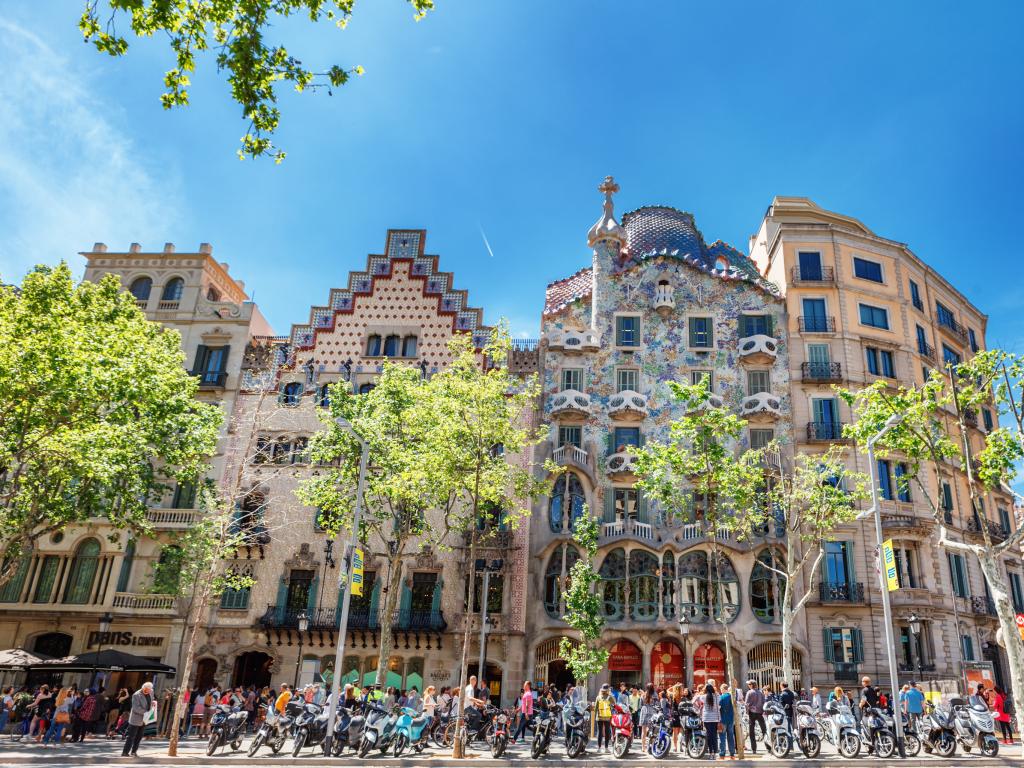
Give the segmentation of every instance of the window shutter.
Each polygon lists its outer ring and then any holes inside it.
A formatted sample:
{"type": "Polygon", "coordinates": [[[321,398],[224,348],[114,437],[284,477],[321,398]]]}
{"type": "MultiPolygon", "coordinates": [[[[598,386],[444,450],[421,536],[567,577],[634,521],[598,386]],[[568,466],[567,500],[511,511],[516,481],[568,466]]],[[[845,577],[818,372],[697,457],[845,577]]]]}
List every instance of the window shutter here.
{"type": "Polygon", "coordinates": [[[825,661],[828,663],[834,663],[834,658],[832,640],[832,629],[826,625],[822,630],[825,661]]]}
{"type": "MultiPolygon", "coordinates": [[[[336,604],[335,624],[336,626],[340,624],[340,619],[343,601],[346,589],[339,585],[338,594],[336,604]]],[[[353,607],[350,599],[350,614],[353,607]]],[[[364,578],[365,580],[365,573],[364,578]]]]}
{"type": "Polygon", "coordinates": [[[863,663],[863,646],[862,633],[859,628],[853,628],[851,631],[853,641],[854,663],[859,664],[863,663]]]}
{"type": "Polygon", "coordinates": [[[378,610],[380,591],[381,579],[374,578],[373,587],[370,596],[370,613],[371,617],[376,616],[378,610]]]}
{"type": "Polygon", "coordinates": [[[440,610],[441,599],[443,586],[443,582],[439,574],[435,582],[432,598],[431,610],[434,614],[438,614],[440,610]]]}
{"type": "Polygon", "coordinates": [[[696,335],[695,318],[690,318],[688,322],[689,340],[689,346],[692,347],[696,346],[696,335]]]}
{"type": "Polygon", "coordinates": [[[637,489],[638,501],[637,505],[638,507],[638,516],[637,518],[639,522],[645,523],[649,522],[648,517],[648,501],[645,493],[641,489],[637,489]]]}
{"type": "Polygon", "coordinates": [[[412,591],[408,582],[403,581],[400,599],[400,610],[402,613],[407,615],[411,608],[412,591]]]}
{"type": "Polygon", "coordinates": [[[193,373],[197,374],[205,370],[206,361],[208,356],[208,346],[200,344],[197,348],[193,369],[193,373]]]}
{"type": "Polygon", "coordinates": [[[225,345],[221,348],[223,349],[223,353],[220,358],[220,364],[218,370],[218,372],[224,373],[227,369],[227,361],[229,357],[230,351],[230,345],[225,345]]]}
{"type": "Polygon", "coordinates": [[[614,488],[607,488],[605,492],[605,509],[604,522],[613,522],[615,519],[614,494],[615,493],[614,488]]]}
{"type": "Polygon", "coordinates": [[[765,316],[766,318],[766,325],[767,335],[774,337],[774,329],[775,327],[774,316],[769,314],[765,316]]]}
{"type": "Polygon", "coordinates": [[[279,581],[277,597],[276,608],[277,619],[279,620],[283,619],[287,606],[287,592],[288,586],[286,578],[283,575],[279,581]]]}
{"type": "MultiPolygon", "coordinates": [[[[315,610],[317,603],[317,593],[319,585],[319,576],[315,574],[313,580],[311,581],[307,597],[307,603],[306,605],[307,611],[311,612],[315,610]]],[[[311,618],[311,624],[312,622],[312,616],[311,618]]]]}

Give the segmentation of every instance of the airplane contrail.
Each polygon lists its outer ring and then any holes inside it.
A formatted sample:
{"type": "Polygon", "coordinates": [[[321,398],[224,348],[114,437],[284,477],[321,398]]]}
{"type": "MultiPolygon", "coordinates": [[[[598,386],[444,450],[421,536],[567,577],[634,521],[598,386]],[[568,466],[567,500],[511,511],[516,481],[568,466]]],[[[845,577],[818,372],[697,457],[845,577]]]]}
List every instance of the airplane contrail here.
{"type": "Polygon", "coordinates": [[[482,225],[478,224],[479,230],[485,245],[491,257],[494,258],[494,254],[484,231],[482,225]]]}

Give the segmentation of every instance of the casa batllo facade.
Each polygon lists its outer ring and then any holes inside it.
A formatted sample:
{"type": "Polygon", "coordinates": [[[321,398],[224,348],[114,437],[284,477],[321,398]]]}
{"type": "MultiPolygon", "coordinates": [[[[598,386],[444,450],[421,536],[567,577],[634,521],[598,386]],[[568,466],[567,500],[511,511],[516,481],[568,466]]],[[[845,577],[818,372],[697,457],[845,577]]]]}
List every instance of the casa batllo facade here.
{"type": "MultiPolygon", "coordinates": [[[[839,439],[848,414],[832,398],[833,383],[855,388],[877,378],[916,382],[930,367],[984,347],[985,316],[903,245],[880,238],[862,224],[798,198],[776,198],[745,255],[723,242],[706,243],[692,215],[669,207],[644,207],[615,218],[612,179],[604,181],[604,212],[587,236],[591,265],[547,287],[538,343],[525,341],[511,355],[516,373],[539,373],[543,387],[534,418],[551,426],[550,442],[508,460],[540,466],[547,457],[566,467],[550,498],[535,501],[530,519],[480,555],[505,562],[493,586],[486,675],[505,704],[511,702],[523,679],[564,685],[569,677],[556,649],[563,634],[561,591],[576,554],[571,529],[584,504],[601,519],[599,567],[611,668],[601,680],[669,682],[723,677],[725,657],[717,616],[726,615],[739,674],[773,682],[780,674],[779,585],[758,561],[783,545],[772,530],[746,543],[726,537],[718,563],[711,561],[695,504],[690,519],[669,518],[637,492],[632,462],[637,446],[666,437],[669,422],[682,415],[666,384],[709,377],[714,397],[750,422],[743,444],[756,447],[775,437],[792,452],[820,452],[839,439]],[[721,580],[726,598],[719,605],[710,586],[721,580]],[[681,614],[690,626],[685,639],[678,629],[681,614]]],[[[293,491],[316,471],[305,454],[329,385],[342,381],[357,393],[371,388],[386,358],[405,363],[430,376],[449,362],[446,343],[454,333],[470,333],[480,343],[488,331],[483,314],[425,250],[425,230],[390,230],[382,254],[371,256],[286,336],[274,336],[229,270],[204,246],[197,252],[109,253],[99,245],[88,254],[87,279],[116,272],[150,318],[181,330],[188,366],[201,379],[200,397],[222,404],[228,415],[211,476],[236,497],[241,521],[254,526],[251,546],[239,551],[232,566],[257,578],[252,589],[226,594],[210,612],[193,671],[200,683],[259,684],[310,680],[333,664],[340,555],[316,526],[316,510],[300,505],[293,491]],[[308,632],[299,635],[297,617],[302,610],[311,618],[308,632]]],[[[172,601],[148,593],[146,559],[155,560],[171,534],[197,514],[186,491],[153,508],[155,538],[137,542],[132,557],[96,532],[71,530],[39,558],[59,558],[47,616],[30,607],[41,577],[34,572],[3,607],[16,645],[67,632],[70,652],[83,651],[103,609],[125,601],[133,623],[161,626],[163,661],[177,664],[181,622],[172,601]],[[81,540],[94,535],[102,547],[89,609],[61,607],[69,578],[82,572],[81,540]]],[[[903,588],[894,595],[900,658],[907,673],[921,665],[925,677],[953,680],[973,658],[990,660],[1001,677],[998,635],[977,564],[942,553],[922,500],[896,494],[894,458],[882,508],[886,531],[896,541],[903,588]],[[907,634],[911,612],[925,621],[921,639],[907,634]]],[[[862,674],[887,678],[871,526],[857,523],[837,532],[794,637],[801,685],[847,683],[862,674]]],[[[388,685],[456,685],[468,574],[462,549],[449,553],[424,551],[405,560],[388,685]]],[[[366,556],[367,590],[354,604],[344,679],[375,679],[387,542],[371,542],[366,556]]],[[[1002,532],[1016,525],[1009,494],[993,494],[978,515],[967,508],[964,473],[952,466],[937,468],[943,505],[959,536],[977,536],[980,524],[1002,532]]],[[[1007,556],[1007,576],[1023,609],[1020,558],[1007,556]]],[[[994,414],[978,414],[975,442],[995,423],[994,414]]],[[[472,668],[477,667],[479,614],[473,614],[472,668]]],[[[849,447],[850,467],[867,472],[863,457],[849,447]]]]}

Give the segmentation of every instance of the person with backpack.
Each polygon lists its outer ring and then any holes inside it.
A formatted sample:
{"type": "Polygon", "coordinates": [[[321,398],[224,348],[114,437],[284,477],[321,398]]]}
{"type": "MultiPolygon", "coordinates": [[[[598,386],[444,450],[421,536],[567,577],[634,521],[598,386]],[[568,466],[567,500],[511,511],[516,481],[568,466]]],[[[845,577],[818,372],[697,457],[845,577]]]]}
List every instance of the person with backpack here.
{"type": "Polygon", "coordinates": [[[610,751],[612,734],[610,723],[613,711],[614,700],[610,691],[610,686],[606,683],[602,687],[596,699],[595,704],[597,723],[597,748],[600,752],[603,744],[605,753],[610,751]]]}
{"type": "Polygon", "coordinates": [[[1008,745],[1013,744],[1013,736],[1010,723],[1012,715],[1014,714],[1013,700],[1001,687],[997,685],[994,690],[994,717],[999,726],[1004,743],[1008,745]]]}

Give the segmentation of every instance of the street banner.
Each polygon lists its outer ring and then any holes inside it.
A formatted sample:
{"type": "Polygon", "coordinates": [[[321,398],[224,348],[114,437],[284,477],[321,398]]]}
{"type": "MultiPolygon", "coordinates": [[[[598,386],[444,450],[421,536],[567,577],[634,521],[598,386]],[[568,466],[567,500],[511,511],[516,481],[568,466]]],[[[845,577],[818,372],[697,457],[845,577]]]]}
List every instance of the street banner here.
{"type": "Polygon", "coordinates": [[[362,596],[363,592],[364,570],[364,559],[363,550],[356,548],[353,553],[351,580],[352,596],[362,596]]]}
{"type": "Polygon", "coordinates": [[[882,548],[884,565],[888,591],[892,592],[899,589],[899,583],[892,541],[891,539],[883,542],[882,548]]]}

